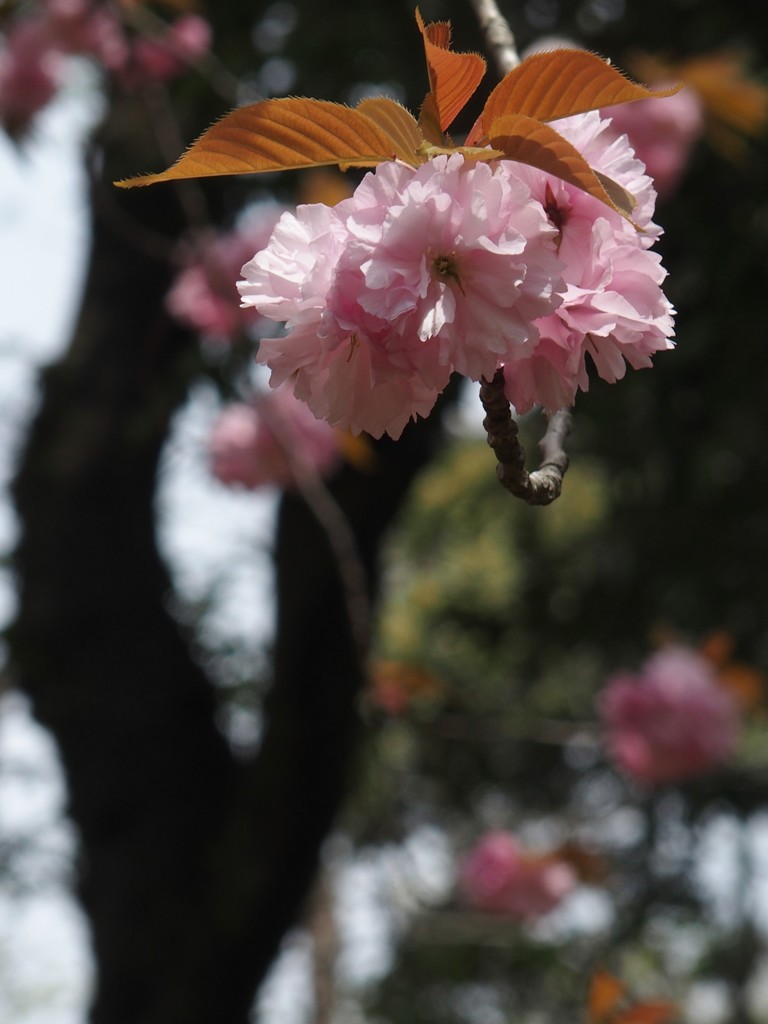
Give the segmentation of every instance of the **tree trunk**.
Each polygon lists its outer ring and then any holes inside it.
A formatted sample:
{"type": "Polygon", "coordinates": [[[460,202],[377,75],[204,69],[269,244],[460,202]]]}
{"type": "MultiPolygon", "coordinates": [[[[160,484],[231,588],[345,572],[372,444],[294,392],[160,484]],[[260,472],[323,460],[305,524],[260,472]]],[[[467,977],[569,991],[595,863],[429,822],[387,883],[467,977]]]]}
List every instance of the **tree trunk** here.
{"type": "MultiPolygon", "coordinates": [[[[215,724],[216,693],[167,608],[171,582],[156,548],[153,509],[158,461],[170,422],[198,368],[195,340],[171,322],[162,307],[170,266],[143,253],[103,205],[95,202],[93,245],[81,317],[69,352],[43,375],[41,401],[14,487],[23,532],[16,556],[21,601],[10,643],[20,685],[32,699],[35,714],[58,742],[69,790],[70,812],[80,834],[79,895],[90,922],[99,979],[90,1016],[94,1024],[246,1024],[255,989],[267,970],[287,929],[297,920],[314,876],[320,849],[350,782],[359,727],[356,701],[364,678],[334,557],[323,530],[301,498],[285,497],[277,530],[278,618],[273,685],[265,705],[267,729],[259,754],[247,765],[235,760],[215,724]]],[[[436,420],[408,430],[399,444],[378,444],[376,469],[368,475],[346,468],[335,486],[335,497],[348,516],[374,593],[378,545],[413,475],[431,455],[440,428],[436,420]]],[[[177,230],[168,191],[158,188],[119,199],[153,229],[177,230]]]]}

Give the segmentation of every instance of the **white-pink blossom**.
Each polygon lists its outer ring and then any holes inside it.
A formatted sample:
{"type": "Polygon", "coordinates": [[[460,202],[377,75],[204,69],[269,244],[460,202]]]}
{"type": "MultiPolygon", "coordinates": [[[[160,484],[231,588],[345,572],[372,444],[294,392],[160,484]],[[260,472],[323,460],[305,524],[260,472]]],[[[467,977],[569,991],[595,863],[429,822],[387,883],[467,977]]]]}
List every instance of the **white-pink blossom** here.
{"type": "Polygon", "coordinates": [[[353,262],[362,272],[360,292],[354,296],[363,310],[391,324],[408,349],[436,340],[440,364],[473,379],[492,376],[498,365],[515,351],[533,345],[538,337],[532,321],[558,306],[561,282],[553,241],[556,232],[542,207],[515,173],[515,166],[504,160],[492,167],[483,162],[467,163],[460,154],[436,157],[414,171],[388,163],[367,177],[344,207],[347,225],[354,240],[345,253],[343,263],[353,262]]]}
{"type": "Polygon", "coordinates": [[[489,833],[482,837],[465,858],[460,868],[459,889],[464,902],[473,909],[507,915],[519,921],[530,922],[550,912],[573,890],[577,883],[577,877],[571,865],[554,855],[531,852],[524,849],[515,836],[507,832],[499,831],[489,833]]]}
{"type": "Polygon", "coordinates": [[[285,488],[293,487],[302,474],[328,475],[336,469],[341,459],[337,433],[326,423],[314,417],[306,405],[295,398],[289,389],[280,388],[259,397],[254,404],[235,403],[223,411],[214,427],[209,444],[212,474],[224,484],[241,486],[251,489],[270,484],[285,488]]]}
{"type": "Polygon", "coordinates": [[[409,419],[428,413],[453,371],[477,380],[490,377],[503,365],[508,396],[521,413],[538,403],[551,411],[572,404],[578,389],[588,389],[588,355],[601,378],[614,383],[628,366],[649,367],[653,353],[671,348],[672,310],[661,288],[666,273],[651,246],[661,232],[652,220],[656,192],[624,137],[616,138],[596,111],[561,121],[556,125],[591,165],[632,194],[635,204],[631,221],[583,191],[537,169],[511,161],[471,162],[458,153],[437,156],[415,169],[391,161],[365,176],[353,195],[333,208],[305,205],[279,222],[266,249],[244,266],[239,287],[244,305],[252,305],[265,317],[286,323],[287,334],[263,341],[257,358],[271,368],[273,387],[287,381],[317,415],[342,428],[397,437],[409,419]]]}
{"type": "Polygon", "coordinates": [[[620,672],[610,678],[600,696],[599,705],[610,755],[620,770],[630,777],[646,784],[655,784],[679,781],[702,774],[723,763],[734,749],[738,736],[738,716],[734,701],[728,692],[718,683],[712,663],[693,650],[676,646],[662,650],[647,660],[638,674],[620,672]]]}
{"type": "Polygon", "coordinates": [[[337,208],[313,204],[298,207],[295,214],[283,214],[273,233],[270,244],[241,269],[245,279],[237,282],[244,305],[254,306],[264,317],[285,322],[288,332],[284,338],[263,338],[256,359],[271,368],[271,387],[291,380],[296,396],[306,402],[315,414],[337,427],[380,437],[386,431],[396,438],[414,414],[427,415],[439,392],[425,386],[413,372],[404,371],[388,357],[387,342],[391,334],[389,325],[355,307],[353,324],[347,327],[342,316],[329,316],[327,299],[350,236],[337,208]]]}
{"type": "Polygon", "coordinates": [[[292,379],[296,393],[319,415],[340,427],[397,437],[411,417],[427,415],[454,370],[475,378],[490,375],[513,350],[535,344],[534,318],[557,307],[562,284],[554,244],[555,231],[542,208],[515,175],[509,161],[494,167],[467,163],[458,155],[431,160],[417,170],[386,162],[365,178],[352,197],[333,208],[305,205],[279,222],[268,247],[243,268],[244,280],[238,283],[244,304],[255,306],[263,316],[286,322],[287,337],[262,341],[257,359],[271,367],[273,385],[292,379]]]}
{"type": "Polygon", "coordinates": [[[533,168],[521,167],[519,172],[548,213],[559,234],[557,249],[566,286],[560,306],[552,313],[535,321],[541,340],[532,353],[520,352],[505,365],[506,393],[520,413],[539,403],[550,411],[572,404],[578,389],[587,390],[589,384],[587,355],[601,378],[612,383],[624,376],[627,364],[636,369],[650,367],[654,353],[672,348],[673,310],[661,287],[666,275],[658,255],[649,250],[661,231],[652,220],[655,200],[654,186],[624,137],[615,137],[596,111],[552,123],[594,167],[626,189],[636,200],[631,223],[617,212],[577,188],[533,168]]]}

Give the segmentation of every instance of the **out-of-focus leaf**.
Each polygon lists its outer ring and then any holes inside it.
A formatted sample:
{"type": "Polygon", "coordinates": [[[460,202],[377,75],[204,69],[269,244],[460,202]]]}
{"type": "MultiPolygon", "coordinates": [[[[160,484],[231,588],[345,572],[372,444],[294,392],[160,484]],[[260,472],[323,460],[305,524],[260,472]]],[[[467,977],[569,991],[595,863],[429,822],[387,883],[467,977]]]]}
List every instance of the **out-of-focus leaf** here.
{"type": "Polygon", "coordinates": [[[613,1024],[669,1024],[679,1018],[679,1010],[674,1004],[666,1002],[648,1002],[639,1004],[620,1014],[614,1018],[613,1024]]]}
{"type": "Polygon", "coordinates": [[[668,62],[653,55],[634,53],[630,58],[632,68],[649,81],[679,81],[694,91],[700,99],[705,114],[705,130],[712,145],[726,157],[737,162],[747,156],[746,139],[762,137],[768,126],[768,86],[750,77],[745,66],[745,58],[736,51],[726,50],[705,54],[680,62],[668,62]]]}
{"type": "Polygon", "coordinates": [[[588,999],[588,1018],[589,1024],[596,1024],[605,1020],[620,1004],[626,993],[626,988],[623,982],[607,972],[599,970],[593,974],[590,984],[588,999]]]}
{"type": "Polygon", "coordinates": [[[587,1024],[672,1024],[679,1016],[679,1009],[672,1003],[663,1001],[633,1002],[624,983],[620,980],[607,972],[599,970],[593,975],[589,990],[587,1012],[587,1024]]]}

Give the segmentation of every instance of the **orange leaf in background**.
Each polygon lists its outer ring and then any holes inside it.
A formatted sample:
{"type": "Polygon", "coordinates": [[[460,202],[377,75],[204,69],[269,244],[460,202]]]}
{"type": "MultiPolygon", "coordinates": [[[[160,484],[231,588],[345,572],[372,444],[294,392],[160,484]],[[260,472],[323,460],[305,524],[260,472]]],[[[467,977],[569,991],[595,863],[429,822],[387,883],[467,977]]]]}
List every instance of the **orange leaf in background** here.
{"type": "Polygon", "coordinates": [[[766,691],[767,678],[756,669],[741,663],[732,663],[718,673],[718,682],[732,697],[738,706],[743,710],[753,710],[763,703],[766,691]]]}
{"type": "Polygon", "coordinates": [[[727,630],[717,630],[708,636],[699,647],[701,654],[711,662],[717,671],[717,681],[727,691],[742,710],[754,709],[763,703],[768,686],[768,680],[763,673],[746,664],[732,660],[735,644],[735,638],[727,630]]]}
{"type": "Polygon", "coordinates": [[[698,93],[703,103],[707,117],[719,124],[721,129],[737,137],[741,135],[757,137],[764,132],[768,123],[768,90],[765,85],[750,80],[745,73],[742,60],[735,53],[716,53],[687,61],[679,65],[680,78],[698,93]]]}
{"type": "Polygon", "coordinates": [[[444,132],[474,93],[485,74],[486,62],[478,53],[457,53],[449,49],[450,39],[450,23],[433,23],[426,26],[417,8],[416,19],[423,38],[431,94],[437,107],[440,130],[444,132]]]}
{"type": "Polygon", "coordinates": [[[602,175],[597,174],[573,145],[551,127],[531,117],[522,115],[508,114],[494,120],[489,135],[491,144],[494,148],[503,152],[508,159],[515,160],[543,170],[581,189],[629,218],[635,201],[621,186],[602,175]]]}
{"type": "Polygon", "coordinates": [[[233,110],[212,126],[166,171],[115,183],[125,188],[147,185],[162,181],[233,174],[255,173],[333,165],[344,166],[374,166],[383,161],[398,158],[415,166],[422,162],[403,138],[403,120],[399,113],[392,113],[392,120],[397,126],[396,137],[381,127],[383,105],[390,104],[398,110],[402,109],[395,101],[384,99],[378,100],[377,121],[358,110],[337,103],[299,98],[277,98],[263,101],[233,110]]]}
{"type": "Polygon", "coordinates": [[[588,1016],[589,1024],[602,1024],[620,1004],[626,995],[626,987],[619,979],[602,970],[598,970],[593,975],[590,985],[588,999],[588,1016]]]}
{"type": "Polygon", "coordinates": [[[588,995],[587,1024],[670,1024],[679,1017],[679,1009],[672,1003],[658,1001],[632,1004],[626,985],[619,979],[604,971],[596,971],[592,978],[588,995]]]}
{"type": "Polygon", "coordinates": [[[605,859],[599,854],[594,852],[575,840],[569,840],[552,851],[552,856],[558,860],[567,862],[574,870],[580,881],[590,884],[604,882],[608,870],[605,859]]]}
{"type": "Polygon", "coordinates": [[[399,661],[381,660],[372,665],[370,695],[373,702],[389,714],[395,716],[404,714],[414,701],[435,701],[444,694],[444,685],[437,676],[418,666],[399,661]]]}
{"type": "Polygon", "coordinates": [[[615,1018],[615,1024],[670,1024],[679,1017],[679,1010],[674,1004],[665,1002],[649,1002],[640,1004],[621,1014],[615,1018]]]}
{"type": "Polygon", "coordinates": [[[647,98],[669,96],[679,90],[680,86],[654,91],[633,82],[599,56],[582,50],[563,49],[533,54],[507,75],[494,89],[488,99],[482,114],[483,129],[489,136],[496,120],[508,114],[520,114],[542,121],[548,121],[608,106],[647,98]]]}
{"type": "Polygon", "coordinates": [[[705,127],[711,143],[726,157],[735,160],[742,159],[746,155],[745,138],[759,138],[768,128],[768,86],[750,78],[745,69],[746,59],[736,51],[722,51],[702,55],[680,62],[668,62],[649,54],[632,54],[629,58],[633,70],[649,81],[678,80],[696,92],[703,106],[706,122],[705,127]]]}
{"type": "Polygon", "coordinates": [[[372,473],[377,466],[378,458],[376,452],[368,436],[364,434],[354,435],[347,431],[336,430],[336,436],[339,448],[345,461],[358,471],[364,473],[372,473]]]}
{"type": "Polygon", "coordinates": [[[724,668],[731,660],[735,647],[735,640],[732,634],[722,628],[709,634],[699,646],[700,653],[711,662],[718,670],[724,668]]]}
{"type": "Polygon", "coordinates": [[[336,205],[341,201],[350,197],[353,191],[349,178],[335,168],[329,167],[309,168],[300,175],[297,188],[297,202],[301,204],[312,204],[319,203],[331,207],[336,205]]]}

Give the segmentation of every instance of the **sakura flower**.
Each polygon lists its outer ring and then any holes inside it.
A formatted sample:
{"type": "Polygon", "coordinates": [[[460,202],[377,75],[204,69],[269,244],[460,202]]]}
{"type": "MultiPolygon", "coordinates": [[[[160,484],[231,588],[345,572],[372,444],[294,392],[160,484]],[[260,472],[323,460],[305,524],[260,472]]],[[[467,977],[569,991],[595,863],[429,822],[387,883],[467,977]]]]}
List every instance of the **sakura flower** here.
{"type": "Polygon", "coordinates": [[[398,367],[387,355],[390,326],[355,307],[353,323],[328,316],[327,301],[338,264],[350,237],[338,210],[318,204],[299,206],[294,214],[283,214],[267,247],[242,268],[244,280],[237,282],[245,306],[253,306],[265,317],[287,323],[287,337],[261,339],[256,359],[271,368],[270,385],[274,387],[291,380],[297,397],[308,403],[313,412],[333,425],[359,433],[362,429],[377,437],[386,432],[397,438],[413,414],[427,415],[437,396],[437,390],[426,387],[417,376],[398,367]]]}
{"type": "Polygon", "coordinates": [[[474,379],[492,376],[500,362],[525,346],[532,348],[538,336],[531,321],[552,311],[559,303],[560,269],[553,242],[556,231],[539,202],[532,201],[530,192],[516,174],[516,166],[504,160],[492,168],[484,162],[467,163],[460,154],[436,157],[414,172],[393,164],[380,165],[375,174],[369,174],[345,207],[346,222],[354,241],[345,254],[344,263],[354,262],[362,271],[362,286],[356,298],[363,310],[391,324],[405,346],[415,348],[434,339],[438,342],[439,364],[474,379]]]}
{"type": "Polygon", "coordinates": [[[224,410],[214,428],[210,441],[211,468],[214,476],[225,484],[242,486],[251,489],[270,484],[285,488],[295,485],[298,473],[314,473],[325,476],[332,472],[340,463],[340,451],[335,432],[328,424],[315,418],[305,404],[295,399],[289,389],[281,388],[260,397],[255,405],[235,404],[224,410]]]}
{"type": "Polygon", "coordinates": [[[332,208],[305,205],[279,223],[267,248],[243,268],[244,280],[238,283],[244,305],[254,305],[262,315],[287,323],[287,337],[263,341],[257,358],[271,367],[273,386],[292,378],[296,394],[333,425],[397,437],[411,417],[427,414],[454,370],[477,378],[491,374],[516,348],[534,345],[537,336],[532,320],[558,306],[561,283],[554,245],[556,230],[507,162],[493,169],[483,164],[468,164],[458,154],[432,160],[415,170],[386,162],[366,176],[352,197],[332,208]]]}
{"type": "Polygon", "coordinates": [[[199,238],[193,246],[181,254],[186,263],[177,275],[166,297],[166,307],[173,316],[202,334],[220,340],[230,340],[257,320],[252,309],[242,309],[234,282],[244,261],[267,242],[281,211],[276,205],[263,203],[245,225],[231,232],[199,238]]]}
{"type": "Polygon", "coordinates": [[[663,99],[653,98],[607,108],[601,114],[610,120],[610,132],[616,136],[625,134],[639,159],[643,162],[659,196],[669,197],[677,190],[696,142],[702,134],[704,123],[702,103],[696,92],[690,88],[685,88],[663,99]]]}
{"type": "Polygon", "coordinates": [[[652,656],[637,675],[622,672],[610,677],[599,699],[599,708],[606,732],[610,755],[622,772],[639,782],[655,784],[679,781],[700,775],[723,763],[734,749],[738,731],[736,706],[730,695],[719,685],[711,662],[692,650],[681,647],[671,647],[652,656]]]}
{"type": "Polygon", "coordinates": [[[581,190],[535,169],[521,166],[520,175],[544,207],[559,233],[557,252],[562,263],[565,288],[559,308],[534,323],[541,339],[532,353],[517,351],[505,367],[506,393],[521,414],[536,403],[551,411],[572,404],[578,389],[588,390],[589,382],[586,358],[588,354],[601,378],[612,383],[624,376],[627,364],[636,369],[650,367],[652,354],[672,348],[673,311],[661,288],[666,275],[658,255],[648,250],[661,231],[652,221],[655,199],[652,183],[624,137],[614,138],[596,111],[554,123],[558,130],[570,140],[591,165],[624,187],[636,199],[632,223],[581,190]]]}
{"type": "Polygon", "coordinates": [[[530,922],[552,911],[577,884],[577,876],[569,864],[552,855],[531,853],[525,850],[512,834],[500,831],[486,834],[469,853],[460,869],[459,888],[464,901],[473,909],[508,915],[520,921],[530,922]]]}
{"type": "Polygon", "coordinates": [[[23,134],[36,114],[51,100],[59,85],[63,71],[62,57],[54,45],[46,23],[42,18],[29,18],[12,25],[5,36],[5,47],[0,54],[0,120],[10,136],[15,137],[23,134]]]}

